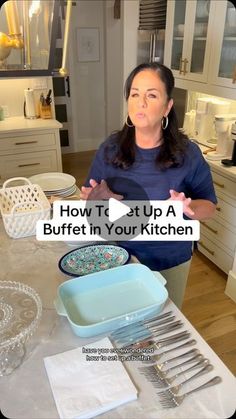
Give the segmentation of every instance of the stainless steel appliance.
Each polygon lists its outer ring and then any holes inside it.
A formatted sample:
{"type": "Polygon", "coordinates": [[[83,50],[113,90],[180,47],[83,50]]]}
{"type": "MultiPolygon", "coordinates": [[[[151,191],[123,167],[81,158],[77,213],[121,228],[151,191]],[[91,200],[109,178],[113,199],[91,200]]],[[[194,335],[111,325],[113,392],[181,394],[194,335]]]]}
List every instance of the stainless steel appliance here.
{"type": "Polygon", "coordinates": [[[158,62],[163,63],[164,53],[165,28],[166,20],[166,12],[167,4],[166,0],[140,0],[139,11],[138,45],[138,50],[137,63],[140,64],[145,62],[154,61],[158,62]]]}
{"type": "Polygon", "coordinates": [[[231,159],[225,159],[221,160],[222,164],[224,164],[226,166],[236,166],[236,121],[233,125],[232,123],[231,136],[231,138],[233,142],[233,146],[232,155],[231,159]]]}
{"type": "Polygon", "coordinates": [[[164,50],[165,30],[161,29],[162,30],[138,30],[138,49],[137,64],[141,64],[141,63],[153,61],[163,63],[164,54],[164,50]]]}

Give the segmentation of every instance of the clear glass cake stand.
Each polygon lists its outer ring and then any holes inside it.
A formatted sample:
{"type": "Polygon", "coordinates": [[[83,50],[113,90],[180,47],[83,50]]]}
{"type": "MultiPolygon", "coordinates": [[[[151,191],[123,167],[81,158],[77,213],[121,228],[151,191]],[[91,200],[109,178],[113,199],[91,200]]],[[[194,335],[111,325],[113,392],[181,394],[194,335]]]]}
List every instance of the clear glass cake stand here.
{"type": "Polygon", "coordinates": [[[34,289],[23,283],[10,281],[0,281],[0,376],[8,375],[23,362],[26,350],[25,345],[28,340],[38,327],[42,313],[42,304],[39,296],[34,289]]]}

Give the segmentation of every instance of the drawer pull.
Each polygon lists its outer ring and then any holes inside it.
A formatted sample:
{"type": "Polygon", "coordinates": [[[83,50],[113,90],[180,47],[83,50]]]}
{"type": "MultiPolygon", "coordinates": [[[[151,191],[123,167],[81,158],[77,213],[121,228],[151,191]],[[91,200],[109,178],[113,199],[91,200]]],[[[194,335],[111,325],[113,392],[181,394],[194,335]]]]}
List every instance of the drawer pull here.
{"type": "Polygon", "coordinates": [[[19,145],[30,144],[35,144],[39,142],[37,141],[27,141],[25,142],[19,142],[15,143],[15,145],[19,145]]]}
{"type": "Polygon", "coordinates": [[[235,83],[236,81],[236,66],[234,66],[232,77],[232,83],[235,83]]]}
{"type": "Polygon", "coordinates": [[[215,229],[214,229],[208,225],[204,222],[202,220],[201,224],[205,227],[212,232],[217,235],[218,233],[219,232],[215,229]]]}
{"type": "Polygon", "coordinates": [[[225,188],[225,185],[215,181],[213,181],[213,185],[214,184],[219,187],[221,188],[225,188]]]}
{"type": "Polygon", "coordinates": [[[24,167],[33,166],[40,165],[40,163],[31,163],[27,164],[24,164],[18,165],[19,168],[24,167]]]}
{"type": "Polygon", "coordinates": [[[202,241],[199,241],[199,245],[202,247],[209,253],[213,256],[214,256],[215,252],[211,250],[206,246],[204,245],[202,241]]]}
{"type": "Polygon", "coordinates": [[[184,61],[181,57],[180,59],[179,70],[179,74],[183,74],[184,72],[184,70],[182,69],[184,61]]]}
{"type": "Polygon", "coordinates": [[[220,207],[216,207],[216,211],[220,212],[221,210],[221,208],[220,207]]]}
{"type": "Polygon", "coordinates": [[[187,67],[188,61],[186,58],[182,61],[184,61],[184,67],[183,74],[185,75],[187,72],[187,67]]]}

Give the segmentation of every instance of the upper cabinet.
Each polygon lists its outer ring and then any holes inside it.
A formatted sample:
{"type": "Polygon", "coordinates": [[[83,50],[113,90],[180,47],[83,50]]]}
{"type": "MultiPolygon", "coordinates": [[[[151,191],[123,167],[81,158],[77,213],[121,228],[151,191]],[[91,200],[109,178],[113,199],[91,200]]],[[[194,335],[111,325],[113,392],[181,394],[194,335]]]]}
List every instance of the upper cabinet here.
{"type": "Polygon", "coordinates": [[[201,92],[235,99],[236,79],[236,11],[232,3],[225,0],[168,0],[167,7],[166,38],[165,45],[164,63],[172,69],[176,82],[176,87],[192,90],[196,90],[201,92]]]}
{"type": "Polygon", "coordinates": [[[187,0],[179,0],[168,2],[167,27],[167,35],[165,52],[165,62],[173,71],[176,78],[183,78],[187,80],[206,81],[209,62],[210,48],[210,27],[212,14],[210,12],[214,5],[206,0],[193,0],[190,2],[187,0]]]}
{"type": "Polygon", "coordinates": [[[7,0],[0,9],[0,77],[25,77],[33,75],[36,76],[51,75],[54,64],[54,54],[56,42],[58,19],[58,10],[60,3],[58,0],[24,0],[20,1],[14,0],[7,0]]]}
{"type": "Polygon", "coordinates": [[[217,4],[215,16],[215,24],[217,28],[215,35],[214,53],[212,53],[211,64],[212,62],[212,81],[217,85],[225,86],[230,88],[236,89],[236,9],[232,3],[228,1],[217,1],[217,4]]]}

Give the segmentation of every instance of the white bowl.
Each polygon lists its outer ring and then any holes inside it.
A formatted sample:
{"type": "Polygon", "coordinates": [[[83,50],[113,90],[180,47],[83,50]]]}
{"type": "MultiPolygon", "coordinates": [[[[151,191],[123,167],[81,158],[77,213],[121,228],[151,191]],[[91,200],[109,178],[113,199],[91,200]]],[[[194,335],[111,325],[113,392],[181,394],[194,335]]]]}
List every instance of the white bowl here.
{"type": "Polygon", "coordinates": [[[196,14],[197,18],[204,18],[208,17],[209,13],[210,3],[210,1],[200,0],[199,2],[198,0],[196,14]]]}
{"type": "Polygon", "coordinates": [[[230,27],[236,27],[236,10],[233,6],[232,8],[228,8],[227,13],[227,25],[230,27]]]}
{"type": "Polygon", "coordinates": [[[185,25],[184,24],[181,24],[177,25],[177,35],[181,36],[185,35],[184,34],[185,25]]]}
{"type": "Polygon", "coordinates": [[[194,32],[194,36],[206,36],[207,30],[207,23],[196,23],[195,25],[194,32]]]}

